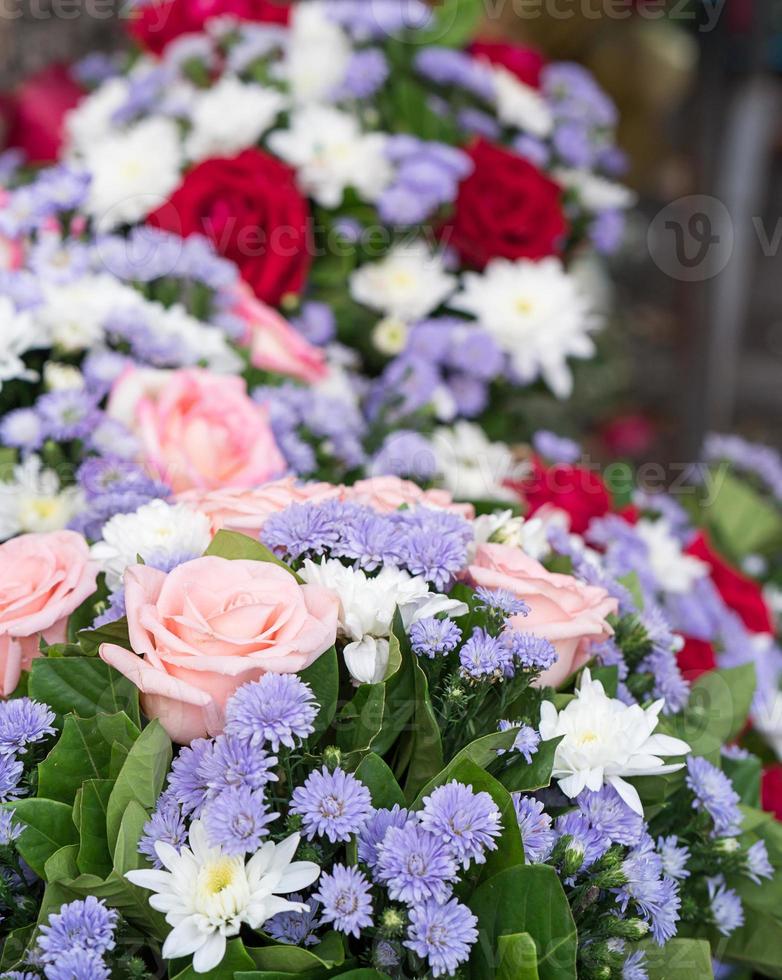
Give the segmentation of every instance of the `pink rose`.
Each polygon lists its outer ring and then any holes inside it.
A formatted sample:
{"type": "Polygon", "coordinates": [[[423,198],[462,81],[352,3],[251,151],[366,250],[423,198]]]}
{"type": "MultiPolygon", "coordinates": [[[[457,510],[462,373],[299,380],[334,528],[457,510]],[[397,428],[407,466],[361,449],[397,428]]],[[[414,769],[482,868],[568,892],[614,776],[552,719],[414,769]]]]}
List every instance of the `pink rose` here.
{"type": "Polygon", "coordinates": [[[247,325],[243,343],[250,346],[251,362],[255,367],[293,377],[311,384],[324,379],[329,374],[324,352],[307,341],[293,326],[271,307],[256,298],[248,285],[242,281],[238,288],[236,302],[230,311],[247,325]]]}
{"type": "Polygon", "coordinates": [[[413,506],[418,504],[456,512],[470,520],[474,518],[474,507],[468,503],[455,503],[449,491],[438,489],[423,490],[414,483],[394,476],[383,476],[359,481],[345,490],[346,498],[373,508],[383,513],[393,512],[403,506],[413,506]]]}
{"type": "Polygon", "coordinates": [[[176,493],[195,488],[248,487],[258,485],[284,472],[287,467],[273,436],[266,409],[248,398],[245,381],[239,377],[218,375],[199,369],[168,371],[128,368],[115,383],[108,404],[108,415],[125,424],[139,439],[143,463],[152,474],[168,483],[176,493]]]}
{"type": "Polygon", "coordinates": [[[549,639],[558,653],[558,661],[541,675],[537,686],[557,686],[589,660],[591,643],[607,640],[614,632],[604,617],[617,612],[618,604],[603,588],[583,584],[572,576],[549,572],[541,563],[525,554],[520,549],[500,544],[483,544],[478,546],[474,561],[469,567],[469,574],[474,584],[492,589],[507,589],[527,602],[530,608],[529,615],[513,617],[513,623],[519,629],[549,639]]]}
{"type": "Polygon", "coordinates": [[[75,532],[65,530],[53,532],[25,534],[0,545],[0,694],[7,697],[17,687],[22,670],[29,670],[32,662],[39,654],[39,641],[42,636],[47,643],[59,643],[65,641],[68,616],[95,591],[98,565],[89,558],[89,549],[83,537],[75,532]]]}
{"type": "Polygon", "coordinates": [[[318,503],[327,499],[340,496],[343,488],[325,483],[297,483],[296,477],[289,477],[252,489],[231,488],[208,491],[189,490],[178,495],[177,500],[207,515],[211,521],[213,534],[220,530],[236,531],[257,539],[267,518],[293,504],[307,502],[318,503]]]}
{"type": "Polygon", "coordinates": [[[134,652],[107,643],[100,648],[100,657],[131,680],[140,689],[142,708],[148,717],[158,719],[173,740],[183,744],[221,732],[225,703],[238,688],[268,672],[292,673],[303,670],[335,643],[339,600],[334,593],[319,586],[300,585],[289,571],[271,563],[206,556],[184,563],[167,574],[146,566],[133,566],[125,572],[126,607],[130,642],[134,652]]]}

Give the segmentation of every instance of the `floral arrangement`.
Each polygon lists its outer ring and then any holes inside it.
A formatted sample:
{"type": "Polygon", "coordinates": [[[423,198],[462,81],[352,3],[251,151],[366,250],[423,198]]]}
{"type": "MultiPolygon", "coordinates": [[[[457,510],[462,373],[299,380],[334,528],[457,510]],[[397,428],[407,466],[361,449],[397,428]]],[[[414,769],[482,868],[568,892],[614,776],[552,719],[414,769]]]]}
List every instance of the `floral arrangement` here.
{"type": "Polygon", "coordinates": [[[756,664],[750,656],[696,676],[680,669],[670,585],[696,575],[719,603],[718,579],[671,534],[673,507],[667,498],[647,500],[637,513],[596,519],[587,537],[564,530],[561,511],[550,509],[526,520],[501,511],[478,516],[445,494],[386,476],[346,486],[281,481],[248,492],[200,491],[175,504],[158,500],[111,519],[92,549],[74,530],[22,535],[2,545],[3,674],[13,696],[0,705],[3,778],[4,975],[31,977],[94,977],[320,975],[361,977],[517,976],[521,967],[557,977],[663,977],[675,968],[710,976],[712,956],[776,975],[775,952],[757,945],[764,930],[777,928],[773,902],[782,855],[776,821],[759,809],[761,766],[744,723],[754,704],[756,664]],[[618,555],[643,542],[647,558],[630,571],[618,555]],[[608,540],[604,529],[620,519],[637,544],[608,540]]]}

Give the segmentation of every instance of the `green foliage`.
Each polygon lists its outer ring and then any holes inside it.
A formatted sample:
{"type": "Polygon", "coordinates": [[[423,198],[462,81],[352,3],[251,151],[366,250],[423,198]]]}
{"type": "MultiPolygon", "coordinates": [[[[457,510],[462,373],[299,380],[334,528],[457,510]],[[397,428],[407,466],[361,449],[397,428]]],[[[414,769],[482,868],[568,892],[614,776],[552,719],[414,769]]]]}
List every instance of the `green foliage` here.
{"type": "Polygon", "coordinates": [[[769,553],[782,544],[782,516],[779,509],[765,499],[745,480],[722,469],[711,471],[713,499],[702,508],[702,515],[716,542],[734,562],[739,563],[747,555],[759,553],[769,553]]]}
{"type": "Polygon", "coordinates": [[[49,858],[66,845],[78,844],[78,832],[72,818],[72,807],[59,801],[37,798],[17,800],[12,806],[17,820],[26,826],[17,843],[17,851],[39,877],[45,878],[44,867],[49,858]]]}
{"type": "Polygon", "coordinates": [[[49,704],[59,717],[72,713],[82,718],[93,718],[100,714],[111,714],[123,711],[136,726],[140,728],[140,718],[137,687],[100,659],[86,658],[40,658],[33,661],[28,689],[30,697],[49,704]]]}
{"type": "Polygon", "coordinates": [[[295,577],[295,573],[258,540],[237,532],[221,530],[215,535],[204,555],[219,557],[231,560],[252,560],[268,562],[283,568],[295,577]]]}
{"type": "Polygon", "coordinates": [[[700,980],[708,980],[712,977],[711,950],[707,941],[683,938],[675,938],[661,947],[652,941],[645,941],[641,947],[646,955],[645,964],[650,980],[691,980],[696,977],[700,980]]]}
{"type": "Polygon", "coordinates": [[[131,801],[136,801],[146,810],[152,810],[161,791],[170,766],[172,755],[171,741],[158,721],[153,721],[144,730],[131,749],[119,773],[108,801],[106,819],[107,837],[110,847],[115,847],[125,810],[131,801]]]}

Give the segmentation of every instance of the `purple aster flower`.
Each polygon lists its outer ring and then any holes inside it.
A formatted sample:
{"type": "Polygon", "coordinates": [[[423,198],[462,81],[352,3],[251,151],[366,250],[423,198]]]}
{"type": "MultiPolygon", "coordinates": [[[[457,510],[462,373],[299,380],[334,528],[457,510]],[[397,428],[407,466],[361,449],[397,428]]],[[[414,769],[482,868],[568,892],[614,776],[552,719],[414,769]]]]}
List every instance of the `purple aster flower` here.
{"type": "Polygon", "coordinates": [[[472,947],[478,940],[477,919],[468,908],[454,898],[444,904],[430,900],[414,906],[410,911],[410,923],[407,940],[404,945],[426,960],[434,978],[444,974],[453,975],[461,964],[468,960],[472,947]]]}
{"type": "Polygon", "coordinates": [[[527,670],[545,670],[552,666],[558,659],[558,655],[552,643],[545,638],[536,636],[528,632],[522,632],[513,628],[508,628],[501,634],[501,639],[518,665],[527,670]]]}
{"type": "Polygon", "coordinates": [[[373,459],[371,465],[371,475],[392,475],[414,479],[419,482],[426,483],[436,475],[437,464],[430,440],[419,433],[409,430],[397,430],[387,437],[373,459]]]}
{"type": "Polygon", "coordinates": [[[111,78],[116,76],[122,70],[122,57],[119,52],[110,54],[103,52],[91,52],[70,66],[70,73],[85,87],[95,87],[111,78]]]}
{"type": "Polygon", "coordinates": [[[44,440],[44,425],[38,413],[33,408],[18,408],[7,413],[0,422],[0,443],[4,446],[30,451],[40,448],[44,440]]]}
{"type": "Polygon", "coordinates": [[[337,767],[332,773],[324,766],[321,770],[312,772],[303,785],[293,791],[290,810],[302,817],[305,836],[309,839],[319,836],[326,836],[333,843],[337,841],[347,841],[361,829],[373,812],[369,791],[356,777],[337,767]]]}
{"type": "Polygon", "coordinates": [[[333,547],[331,552],[333,556],[351,559],[364,569],[372,571],[384,564],[398,564],[396,529],[386,516],[378,513],[370,507],[352,507],[344,511],[346,520],[342,528],[342,537],[338,544],[333,547]]]}
{"type": "Polygon", "coordinates": [[[373,925],[372,909],[371,886],[363,873],[358,868],[335,864],[330,873],[322,874],[319,880],[319,890],[312,896],[322,903],[322,920],[332,924],[337,931],[359,938],[362,929],[373,925]]]}
{"type": "Polygon", "coordinates": [[[513,675],[514,663],[513,651],[498,638],[493,637],[484,630],[476,627],[471,636],[460,649],[459,654],[462,672],[474,680],[480,680],[513,675]]]}
{"type": "Polygon", "coordinates": [[[402,827],[390,827],[378,847],[375,878],[386,885],[390,898],[410,904],[422,902],[430,898],[437,902],[444,902],[450,897],[453,883],[458,879],[458,868],[451,849],[444,840],[427,831],[417,823],[410,821],[402,827]]]}
{"type": "Polygon", "coordinates": [[[543,803],[535,798],[515,793],[512,797],[523,844],[526,861],[532,864],[545,862],[552,852],[556,839],[556,833],[552,828],[552,819],[545,811],[543,803]]]}
{"type": "Polygon", "coordinates": [[[447,87],[456,86],[462,88],[489,103],[493,102],[495,89],[492,71],[488,66],[473,58],[468,54],[454,49],[442,47],[429,47],[419,51],[414,60],[416,70],[423,76],[436,84],[447,87]]]}
{"type": "Polygon", "coordinates": [[[54,961],[45,965],[44,970],[46,980],[109,980],[111,972],[100,954],[93,950],[73,949],[65,952],[54,961]]]}
{"type": "Polygon", "coordinates": [[[734,890],[727,888],[724,878],[721,875],[707,879],[707,884],[711,919],[716,929],[724,936],[729,936],[737,929],[744,925],[744,914],[742,904],[738,895],[734,890]]]}
{"type": "Polygon", "coordinates": [[[45,963],[55,963],[70,950],[92,951],[100,955],[113,949],[115,945],[114,934],[118,917],[116,910],[107,908],[105,904],[94,896],[89,896],[85,899],[74,901],[62,906],[58,912],[50,915],[46,924],[40,926],[38,946],[45,963]]]}
{"type": "Polygon", "coordinates": [[[459,514],[427,507],[418,507],[413,509],[394,512],[388,518],[395,526],[400,538],[397,546],[401,562],[413,575],[421,575],[444,592],[466,565],[468,548],[474,539],[470,524],[459,514]]]}
{"type": "Polygon", "coordinates": [[[578,443],[570,439],[561,437],[547,430],[539,430],[533,437],[533,445],[537,453],[553,463],[562,463],[571,464],[576,462],[581,456],[581,448],[578,443]]]}
{"type": "Polygon", "coordinates": [[[105,456],[89,458],[82,463],[77,472],[76,477],[88,500],[102,497],[106,494],[117,492],[132,492],[151,498],[167,496],[170,492],[168,487],[153,480],[137,465],[122,457],[105,456]]]}
{"type": "Polygon", "coordinates": [[[269,834],[268,824],[277,818],[278,814],[269,812],[266,806],[263,791],[253,791],[247,786],[231,786],[209,800],[204,808],[202,816],[209,840],[212,845],[221,847],[225,854],[234,855],[257,851],[262,843],[262,839],[269,834]]]}
{"type": "Polygon", "coordinates": [[[307,340],[319,346],[324,346],[334,339],[336,332],[336,320],[333,310],[325,303],[314,301],[308,301],[303,304],[298,315],[291,318],[291,322],[307,340]]]}
{"type": "Polygon", "coordinates": [[[753,475],[763,482],[777,500],[782,502],[782,458],[778,452],[771,447],[750,442],[739,436],[711,433],[706,438],[703,451],[704,458],[709,461],[727,461],[739,469],[753,475]]]}
{"type": "Polygon", "coordinates": [[[53,726],[55,715],[48,705],[34,701],[27,697],[23,697],[6,701],[0,704],[0,754],[24,753],[28,745],[41,741],[56,731],[53,726]]]}
{"type": "Polygon", "coordinates": [[[63,242],[57,234],[44,234],[32,247],[28,255],[28,265],[42,280],[61,284],[69,282],[82,275],[89,269],[89,248],[80,242],[63,242]]]}
{"type": "Polygon", "coordinates": [[[502,128],[494,117],[488,113],[474,107],[468,106],[460,109],[457,113],[457,122],[460,128],[470,134],[480,135],[489,140],[494,141],[500,139],[502,128]]]}
{"type": "Polygon", "coordinates": [[[407,226],[419,224],[425,220],[438,205],[429,195],[401,182],[384,189],[378,200],[378,211],[381,221],[386,224],[394,226],[407,226]]]}
{"type": "Polygon", "coordinates": [[[696,797],[692,805],[695,810],[704,808],[712,818],[714,824],[713,835],[718,837],[739,835],[743,817],[739,809],[740,799],[728,777],[704,758],[689,756],[687,760],[687,769],[686,784],[696,797]]]}
{"type": "Polygon", "coordinates": [[[378,854],[378,847],[382,842],[388,829],[392,827],[402,827],[410,820],[409,810],[402,808],[397,804],[391,809],[381,808],[374,811],[358,833],[358,858],[372,869],[376,866],[378,854]]]}
{"type": "Polygon", "coordinates": [[[300,895],[293,894],[288,897],[290,901],[301,902],[308,906],[307,911],[301,912],[288,911],[279,913],[266,921],[263,927],[267,934],[278,942],[290,945],[308,947],[316,944],[320,941],[316,931],[320,924],[317,914],[318,903],[312,896],[305,902],[300,895]]]}
{"type": "Polygon", "coordinates": [[[648,973],[645,967],[646,953],[641,950],[636,950],[628,955],[623,964],[621,980],[648,980],[648,973]]]}
{"type": "Polygon", "coordinates": [[[56,440],[86,439],[101,418],[101,414],[92,395],[81,389],[66,389],[45,394],[38,399],[35,407],[40,417],[47,436],[56,440]]]}
{"type": "MultiPolygon", "coordinates": [[[[503,732],[518,727],[518,732],[509,751],[519,753],[524,757],[527,764],[531,764],[532,756],[537,753],[541,739],[539,733],[531,726],[507,720],[499,720],[498,731],[503,732]]],[[[503,749],[497,749],[497,755],[503,755],[507,751],[503,749]]]]}
{"type": "Polygon", "coordinates": [[[589,226],[588,231],[589,237],[596,250],[603,255],[610,255],[617,251],[622,243],[625,233],[627,220],[623,212],[616,210],[606,210],[597,214],[589,226]]]}
{"type": "Polygon", "coordinates": [[[437,788],[427,797],[423,798],[423,808],[419,816],[421,826],[444,841],[463,868],[467,869],[472,862],[485,863],[485,851],[497,849],[496,837],[500,835],[502,828],[500,812],[491,796],[485,792],[476,792],[455,780],[437,788]]]}
{"type": "Polygon", "coordinates": [[[185,815],[191,815],[195,818],[199,816],[208,795],[208,788],[202,768],[203,764],[213,752],[213,741],[204,738],[194,740],[189,746],[181,749],[178,756],[173,760],[168,779],[168,789],[176,801],[180,804],[185,815]]]}
{"type": "Polygon", "coordinates": [[[14,756],[0,755],[0,802],[7,802],[20,796],[23,792],[19,785],[23,772],[23,763],[14,756]]]}
{"type": "Polygon", "coordinates": [[[774,875],[774,869],[770,862],[766,845],[764,841],[758,839],[748,850],[745,857],[746,864],[745,869],[745,874],[757,885],[761,884],[761,878],[771,879],[774,875]]]}
{"type": "Polygon", "coordinates": [[[639,845],[629,852],[622,864],[622,871],[627,881],[617,891],[620,908],[624,912],[631,901],[649,924],[655,941],[661,946],[676,934],[676,923],[679,919],[680,898],[677,881],[663,875],[663,860],[655,849],[654,842],[648,835],[639,845]]]}
{"type": "Polygon", "coordinates": [[[348,98],[365,99],[371,97],[383,86],[389,75],[389,66],[385,56],[381,50],[374,48],[370,48],[354,52],[347,66],[345,74],[336,94],[337,99],[348,98]]]}
{"type": "Polygon", "coordinates": [[[277,765],[277,757],[266,753],[263,749],[252,746],[249,742],[234,735],[222,734],[214,740],[213,751],[205,757],[200,766],[200,771],[211,797],[229,788],[246,787],[253,791],[262,789],[268,782],[278,780],[273,768],[277,765]]]}
{"type": "Polygon", "coordinates": [[[550,149],[546,142],[526,134],[522,134],[514,138],[512,145],[515,151],[521,156],[538,168],[542,168],[548,165],[550,158],[550,149]]]}
{"type": "Polygon", "coordinates": [[[605,854],[611,844],[604,835],[590,825],[589,821],[581,812],[571,811],[557,818],[555,825],[555,830],[559,840],[566,838],[566,850],[569,863],[579,871],[585,871],[605,854]]]}
{"type": "Polygon", "coordinates": [[[20,835],[24,829],[24,825],[18,823],[13,820],[13,811],[7,810],[0,810],[0,847],[7,846],[13,843],[20,835]]]}
{"type": "Polygon", "coordinates": [[[89,436],[89,448],[104,455],[112,455],[129,459],[135,456],[138,452],[138,443],[135,437],[126,426],[114,419],[103,417],[89,436]]]}
{"type": "Polygon", "coordinates": [[[690,856],[689,849],[684,845],[679,843],[679,839],[675,834],[665,837],[659,837],[657,841],[657,849],[662,861],[662,870],[665,876],[678,880],[682,880],[690,876],[690,872],[687,867],[690,856]]]}
{"type": "Polygon", "coordinates": [[[86,385],[90,390],[98,392],[102,395],[108,393],[114,383],[119,376],[133,361],[124,354],[110,350],[95,350],[88,353],[81,366],[86,385]]]}
{"type": "Polygon", "coordinates": [[[264,523],[261,540],[278,555],[298,559],[306,554],[321,555],[336,547],[340,543],[342,525],[345,514],[351,512],[337,501],[327,501],[323,504],[294,504],[277,514],[271,515],[264,523]]]}
{"type": "Polygon", "coordinates": [[[480,378],[464,374],[454,373],[447,378],[447,387],[454,401],[458,415],[467,418],[474,418],[482,413],[486,409],[489,399],[489,390],[487,384],[480,378]]]}
{"type": "Polygon", "coordinates": [[[117,621],[126,615],[124,587],[109,596],[108,606],[93,620],[92,628],[96,629],[100,627],[117,621]]]}
{"type": "Polygon", "coordinates": [[[431,659],[449,654],[457,647],[462,637],[461,631],[452,620],[447,618],[441,619],[433,617],[427,617],[416,622],[410,627],[409,634],[412,649],[417,655],[431,659]]]}
{"type": "Polygon", "coordinates": [[[314,730],[313,724],[318,712],[318,706],[310,687],[294,674],[267,673],[257,681],[242,686],[229,700],[226,706],[226,718],[224,730],[227,735],[233,735],[257,749],[266,741],[276,753],[282,745],[292,749],[296,747],[297,741],[307,738],[314,730]]]}
{"type": "Polygon", "coordinates": [[[188,842],[188,829],[180,806],[170,789],[160,795],[155,810],[143,828],[143,833],[138,845],[139,852],[147,857],[155,868],[159,869],[163,866],[155,849],[155,844],[160,841],[170,845],[178,851],[188,842]]]}
{"type": "Polygon", "coordinates": [[[528,616],[529,608],[526,602],[515,595],[507,589],[491,589],[481,586],[474,590],[479,602],[476,608],[495,610],[503,613],[507,616],[516,615],[528,616]]]}
{"type": "Polygon", "coordinates": [[[590,138],[590,127],[581,120],[571,119],[565,119],[556,126],[552,135],[552,141],[556,154],[565,166],[586,169],[592,165],[595,157],[595,147],[590,138]]]}
{"type": "Polygon", "coordinates": [[[585,790],[577,797],[576,801],[580,810],[593,828],[601,833],[612,843],[621,844],[632,847],[638,845],[645,833],[645,824],[642,816],[636,813],[626,804],[612,786],[605,785],[598,791],[585,790]]]}

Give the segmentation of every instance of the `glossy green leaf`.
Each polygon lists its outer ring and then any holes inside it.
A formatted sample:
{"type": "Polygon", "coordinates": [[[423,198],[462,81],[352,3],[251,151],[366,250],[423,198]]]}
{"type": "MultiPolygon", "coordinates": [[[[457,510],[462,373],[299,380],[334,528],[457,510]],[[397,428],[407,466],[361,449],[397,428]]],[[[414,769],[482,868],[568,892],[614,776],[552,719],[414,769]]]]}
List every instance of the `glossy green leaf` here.
{"type": "Polygon", "coordinates": [[[498,965],[496,974],[497,980],[539,980],[537,965],[537,950],[534,939],[527,933],[518,933],[498,936],[498,965]]]}
{"type": "Polygon", "coordinates": [[[661,947],[651,941],[645,941],[641,947],[645,954],[645,966],[650,980],[707,980],[712,978],[711,950],[708,942],[704,940],[680,938],[674,938],[661,947]]]}
{"type": "Polygon", "coordinates": [[[470,980],[494,980],[501,956],[500,937],[527,933],[534,942],[537,954],[537,969],[540,980],[576,980],[577,931],[567,899],[555,870],[545,865],[522,865],[507,869],[485,881],[467,901],[479,921],[479,938],[470,960],[470,980]]]}
{"type": "Polygon", "coordinates": [[[396,804],[405,806],[405,797],[394,776],[393,772],[383,760],[375,753],[370,753],[364,757],[355,771],[356,777],[360,779],[368,789],[371,795],[373,804],[376,808],[391,808],[396,804]]]}
{"type": "Polygon", "coordinates": [[[108,875],[112,869],[112,858],[109,848],[106,833],[106,812],[109,798],[114,784],[112,780],[100,779],[88,779],[83,784],[75,808],[78,807],[78,821],[80,845],[76,861],[79,871],[86,874],[93,874],[102,878],[108,875]]]}
{"type": "Polygon", "coordinates": [[[419,45],[428,44],[459,48],[465,46],[475,38],[485,13],[484,0],[441,0],[434,8],[434,15],[430,24],[425,30],[416,32],[416,40],[419,45]]]}
{"type": "Polygon", "coordinates": [[[721,747],[737,736],[745,726],[756,685],[754,665],[746,664],[735,668],[715,670],[703,674],[693,683],[688,706],[682,714],[666,717],[662,723],[671,734],[686,741],[691,747],[693,754],[708,758],[718,764],[721,747]]]}
{"type": "Polygon", "coordinates": [[[95,629],[81,629],[76,635],[76,640],[84,653],[91,658],[98,655],[100,646],[104,643],[114,644],[129,650],[132,649],[130,644],[127,619],[124,617],[95,629]]]}
{"type": "Polygon", "coordinates": [[[538,750],[532,757],[531,763],[527,763],[523,756],[518,753],[511,759],[508,768],[500,773],[497,777],[510,792],[531,792],[549,786],[557,747],[563,737],[556,738],[542,741],[539,745],[538,750]]]}
{"type": "Polygon", "coordinates": [[[360,685],[352,699],[346,703],[335,718],[336,740],[338,746],[344,753],[368,751],[377,735],[381,732],[385,705],[385,683],[360,685]]]}
{"type": "Polygon", "coordinates": [[[171,971],[172,980],[230,980],[235,971],[241,971],[238,975],[243,975],[245,970],[252,970],[254,964],[252,958],[239,938],[228,941],[225,956],[219,965],[213,970],[203,973],[196,973],[191,964],[184,967],[179,972],[175,972],[175,966],[182,964],[182,959],[171,964],[171,971]]]}
{"type": "Polygon", "coordinates": [[[305,669],[297,675],[310,686],[317,701],[320,706],[318,714],[314,721],[314,738],[326,731],[333,719],[339,694],[339,668],[336,650],[333,646],[305,669]]]}
{"type": "Polygon", "coordinates": [[[712,471],[713,484],[711,488],[712,500],[702,511],[702,515],[712,531],[717,541],[732,559],[738,563],[749,554],[765,553],[782,544],[782,518],[778,508],[769,503],[744,480],[723,470],[712,471]]]}
{"type": "Polygon", "coordinates": [[[47,756],[38,766],[38,796],[72,804],[79,788],[85,779],[102,779],[111,776],[111,761],[118,745],[129,751],[139,734],[138,729],[123,712],[112,714],[102,714],[88,718],[80,718],[70,715],[65,718],[62,734],[47,756]]]}
{"type": "Polygon", "coordinates": [[[107,806],[107,833],[109,846],[113,851],[125,809],[131,800],[136,800],[147,812],[152,810],[162,789],[172,757],[172,742],[156,719],[147,726],[133,745],[118,776],[107,806]]]}
{"type": "Polygon", "coordinates": [[[100,714],[112,714],[124,711],[136,726],[140,727],[137,687],[118,672],[99,659],[86,657],[82,658],[37,659],[33,661],[29,685],[30,697],[48,704],[60,717],[72,713],[82,718],[92,718],[100,714]]]}
{"type": "Polygon", "coordinates": [[[15,801],[11,807],[17,820],[26,826],[17,842],[17,850],[39,877],[44,877],[44,866],[48,858],[64,846],[78,842],[78,834],[72,818],[72,808],[67,804],[53,800],[32,798],[15,801]]]}
{"type": "Polygon", "coordinates": [[[294,577],[298,578],[290,567],[274,555],[272,551],[256,539],[234,531],[219,530],[205,552],[206,556],[213,556],[233,560],[253,560],[271,563],[283,568],[294,577]]]}
{"type": "Polygon", "coordinates": [[[301,974],[341,965],[345,958],[344,942],[336,932],[331,932],[317,945],[306,949],[282,944],[249,949],[248,952],[255,966],[260,970],[301,974]]]}
{"type": "Polygon", "coordinates": [[[406,734],[405,739],[409,747],[409,763],[407,767],[405,782],[405,794],[408,799],[414,799],[420,790],[443,768],[443,750],[440,729],[430,701],[427,677],[416,658],[413,664],[415,699],[414,711],[410,729],[406,734]]]}

